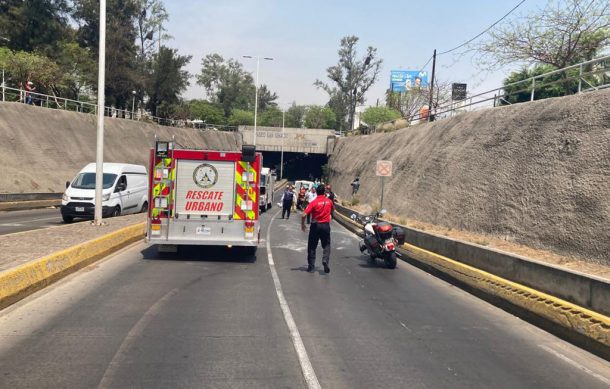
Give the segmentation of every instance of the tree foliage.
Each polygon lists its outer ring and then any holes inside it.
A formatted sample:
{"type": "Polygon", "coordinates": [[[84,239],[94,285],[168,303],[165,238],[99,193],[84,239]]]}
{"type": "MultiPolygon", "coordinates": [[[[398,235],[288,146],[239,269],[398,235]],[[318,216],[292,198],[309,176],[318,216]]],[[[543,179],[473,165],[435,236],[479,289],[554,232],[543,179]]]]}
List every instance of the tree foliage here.
{"type": "Polygon", "coordinates": [[[363,112],[361,116],[361,120],[370,126],[376,126],[382,123],[397,119],[401,117],[401,113],[398,111],[388,107],[382,106],[377,107],[373,106],[374,107],[369,107],[363,112]]]}
{"type": "Polygon", "coordinates": [[[548,2],[546,7],[524,17],[508,20],[491,31],[488,38],[477,46],[477,50],[484,55],[489,65],[494,67],[518,62],[547,64],[558,68],[562,68],[591,59],[610,44],[610,0],[556,0],[548,2]]]}
{"type": "Polygon", "coordinates": [[[304,122],[305,116],[307,112],[307,106],[302,105],[298,105],[294,102],[288,109],[285,115],[285,126],[293,128],[301,128],[304,126],[304,122]]]}
{"type": "Polygon", "coordinates": [[[146,91],[149,97],[147,108],[161,117],[167,117],[171,110],[165,108],[163,116],[159,113],[157,108],[163,103],[167,106],[178,103],[180,94],[186,89],[189,84],[188,80],[190,76],[184,68],[190,61],[192,57],[178,55],[177,49],[172,49],[162,46],[160,52],[153,57],[152,66],[146,87],[146,91]]]}
{"type": "Polygon", "coordinates": [[[199,100],[195,99],[190,101],[188,105],[189,109],[190,118],[193,119],[202,120],[208,124],[213,124],[222,125],[226,123],[223,110],[221,106],[208,102],[204,100],[199,100]]]}
{"type": "Polygon", "coordinates": [[[234,59],[230,59],[226,60],[218,54],[208,54],[202,61],[202,68],[201,72],[197,77],[197,83],[205,88],[208,95],[211,101],[220,104],[223,108],[226,117],[230,117],[233,109],[253,109],[254,103],[254,85],[252,77],[249,73],[245,71],[242,64],[234,59]]]}
{"type": "Polygon", "coordinates": [[[324,107],[316,105],[313,105],[308,107],[304,120],[306,128],[321,129],[331,129],[335,127],[336,121],[336,117],[333,111],[330,107],[326,106],[324,107]]]}
{"type": "Polygon", "coordinates": [[[341,39],[339,51],[339,62],[335,65],[327,68],[327,76],[331,83],[326,83],[317,79],[314,85],[322,89],[328,93],[330,100],[329,105],[335,113],[340,127],[345,127],[344,119],[346,111],[352,119],[356,105],[364,104],[365,100],[365,95],[368,90],[376,81],[381,68],[382,60],[377,58],[377,49],[373,47],[369,46],[366,51],[366,55],[362,58],[358,60],[357,45],[359,38],[355,36],[347,36],[341,39]]]}
{"type": "Polygon", "coordinates": [[[259,115],[257,119],[257,124],[261,126],[280,127],[282,126],[282,117],[283,115],[281,110],[275,106],[271,106],[264,111],[259,111],[259,115]]]}
{"type": "Polygon", "coordinates": [[[240,109],[234,109],[231,114],[228,120],[229,124],[234,126],[243,125],[254,125],[254,114],[252,111],[248,111],[240,109]]]}

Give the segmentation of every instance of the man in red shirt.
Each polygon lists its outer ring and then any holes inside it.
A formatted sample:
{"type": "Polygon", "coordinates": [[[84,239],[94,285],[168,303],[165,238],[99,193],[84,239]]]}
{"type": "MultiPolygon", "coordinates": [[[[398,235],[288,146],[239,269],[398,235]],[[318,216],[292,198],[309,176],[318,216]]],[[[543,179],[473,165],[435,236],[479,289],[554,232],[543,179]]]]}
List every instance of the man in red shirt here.
{"type": "Polygon", "coordinates": [[[317,197],[307,207],[303,213],[301,223],[301,229],[305,231],[305,221],[308,214],[312,218],[309,232],[308,243],[308,254],[307,258],[308,262],[308,271],[313,272],[315,268],[316,252],[318,241],[321,241],[323,252],[322,261],[325,273],[330,273],[329,265],[331,246],[331,233],[330,226],[331,216],[334,206],[333,202],[329,198],[325,196],[325,186],[319,185],[316,189],[317,197]]]}

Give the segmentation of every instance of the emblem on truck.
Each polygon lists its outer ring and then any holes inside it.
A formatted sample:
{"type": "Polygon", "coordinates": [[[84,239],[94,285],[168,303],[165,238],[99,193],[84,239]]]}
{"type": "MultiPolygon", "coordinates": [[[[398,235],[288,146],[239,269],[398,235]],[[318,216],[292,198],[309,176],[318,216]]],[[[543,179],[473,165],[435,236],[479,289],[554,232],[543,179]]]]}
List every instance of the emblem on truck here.
{"type": "Polygon", "coordinates": [[[193,173],[193,179],[195,184],[200,187],[205,189],[210,188],[216,184],[218,179],[218,173],[216,168],[209,164],[205,163],[196,167],[193,173]]]}

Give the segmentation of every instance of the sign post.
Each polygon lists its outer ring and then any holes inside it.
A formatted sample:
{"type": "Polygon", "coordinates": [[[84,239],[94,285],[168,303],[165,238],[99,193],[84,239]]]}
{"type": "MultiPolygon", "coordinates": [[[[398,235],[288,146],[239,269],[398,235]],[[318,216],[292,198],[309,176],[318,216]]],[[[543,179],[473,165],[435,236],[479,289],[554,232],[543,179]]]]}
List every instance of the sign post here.
{"type": "Polygon", "coordinates": [[[378,160],[376,166],[376,175],[381,177],[381,197],[380,208],[383,209],[384,193],[384,185],[385,177],[392,177],[392,161],[382,160],[378,160]]]}

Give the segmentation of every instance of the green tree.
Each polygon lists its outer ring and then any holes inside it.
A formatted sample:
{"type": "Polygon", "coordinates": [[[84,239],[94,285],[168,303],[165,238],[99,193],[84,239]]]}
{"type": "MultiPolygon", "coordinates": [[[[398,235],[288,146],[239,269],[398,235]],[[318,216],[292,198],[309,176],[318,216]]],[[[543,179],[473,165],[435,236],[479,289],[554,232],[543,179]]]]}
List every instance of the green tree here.
{"type": "Polygon", "coordinates": [[[254,125],[254,116],[253,112],[239,109],[234,109],[231,114],[228,120],[229,124],[234,126],[243,125],[254,125]]]}
{"type": "Polygon", "coordinates": [[[335,125],[336,119],[335,115],[333,111],[330,107],[324,107],[316,105],[308,106],[308,109],[304,119],[305,125],[306,128],[319,129],[332,129],[335,125]]]}
{"type": "Polygon", "coordinates": [[[8,0],[0,2],[0,36],[9,40],[2,40],[12,49],[16,51],[38,51],[48,55],[52,54],[57,44],[66,38],[69,31],[67,14],[68,10],[68,2],[64,0],[31,0],[23,1],[8,0]]]}
{"type": "MultiPolygon", "coordinates": [[[[511,73],[504,81],[504,93],[503,98],[499,101],[501,105],[512,104],[522,102],[526,102],[531,100],[531,81],[524,82],[520,82],[552,71],[557,69],[550,65],[538,64],[531,68],[524,67],[520,71],[511,73]]],[[[565,91],[566,84],[560,74],[553,74],[536,80],[535,94],[534,95],[535,99],[542,99],[561,96],[565,94],[576,93],[578,86],[577,80],[573,80],[568,83],[569,91],[565,91]]],[[[577,74],[577,70],[575,70],[575,75],[577,74]]]]}
{"type": "Polygon", "coordinates": [[[0,65],[5,71],[5,76],[8,80],[8,84],[17,87],[23,88],[28,81],[33,81],[38,93],[48,93],[53,95],[62,78],[62,74],[57,64],[44,55],[22,51],[14,52],[6,48],[0,48],[0,65]]]}
{"type": "Polygon", "coordinates": [[[64,97],[75,99],[80,99],[82,93],[92,88],[97,79],[96,74],[97,66],[91,55],[91,53],[88,49],[80,47],[76,42],[62,42],[58,44],[56,56],[56,61],[63,76],[57,90],[58,94],[64,97]]]}
{"type": "Polygon", "coordinates": [[[257,119],[257,124],[263,126],[278,127],[282,127],[282,117],[283,115],[281,110],[274,106],[272,106],[261,112],[259,110],[259,116],[257,119]]]}
{"type": "Polygon", "coordinates": [[[226,123],[226,118],[224,117],[224,113],[222,107],[204,100],[191,100],[188,105],[189,105],[189,110],[190,118],[193,119],[203,120],[206,124],[213,124],[222,125],[226,123]]]}
{"type": "Polygon", "coordinates": [[[398,111],[388,107],[381,106],[379,107],[369,107],[363,112],[360,119],[370,126],[376,126],[382,123],[397,119],[401,117],[401,113],[398,111]]]}
{"type": "Polygon", "coordinates": [[[270,91],[266,85],[262,85],[258,90],[258,110],[263,111],[271,107],[275,107],[278,105],[275,101],[278,97],[276,93],[270,91]]]}
{"type": "Polygon", "coordinates": [[[484,55],[485,61],[491,67],[522,62],[547,64],[559,69],[574,64],[591,59],[610,44],[610,0],[562,0],[548,2],[545,7],[527,15],[507,20],[491,31],[488,38],[475,48],[484,55]]]}
{"type": "Polygon", "coordinates": [[[177,49],[172,49],[162,46],[159,54],[155,55],[152,62],[153,66],[146,85],[146,90],[149,97],[147,108],[154,114],[164,117],[168,117],[169,109],[165,109],[161,112],[157,108],[164,102],[166,107],[178,103],[180,94],[185,90],[189,84],[188,80],[190,75],[184,68],[190,61],[192,57],[178,55],[177,49]]]}
{"type": "Polygon", "coordinates": [[[163,24],[169,20],[169,15],[166,10],[165,6],[161,0],[134,0],[137,8],[136,24],[139,55],[142,58],[150,57],[159,43],[159,38],[168,39],[169,35],[163,34],[164,29],[163,24]]]}
{"type": "MultiPolygon", "coordinates": [[[[107,105],[114,105],[118,108],[127,108],[131,103],[132,91],[143,85],[144,81],[144,76],[138,68],[137,57],[138,50],[135,43],[137,34],[135,25],[139,10],[136,3],[131,0],[107,0],[106,53],[106,72],[105,93],[107,105]]],[[[99,47],[99,2],[95,0],[74,0],[73,18],[79,25],[76,37],[79,44],[91,51],[93,58],[97,58],[99,47]]]]}
{"type": "Polygon", "coordinates": [[[208,95],[212,102],[220,104],[223,108],[225,117],[231,117],[231,114],[234,109],[240,109],[244,110],[253,109],[254,101],[255,88],[252,77],[249,73],[245,71],[242,64],[233,59],[226,60],[218,54],[208,54],[202,61],[202,68],[201,72],[197,77],[197,83],[205,88],[208,95]]]}
{"type": "Polygon", "coordinates": [[[295,128],[303,128],[305,116],[307,112],[307,106],[302,105],[298,105],[294,102],[287,111],[285,115],[285,126],[295,128]]]}
{"type": "Polygon", "coordinates": [[[366,56],[358,60],[357,45],[359,38],[355,36],[347,36],[341,39],[339,52],[339,60],[337,65],[332,66],[327,69],[327,77],[331,80],[332,84],[328,84],[316,79],[314,85],[328,92],[331,101],[328,105],[334,109],[337,118],[339,118],[339,127],[345,127],[344,123],[342,119],[345,115],[346,107],[349,118],[349,124],[348,129],[352,124],[356,106],[365,102],[365,95],[368,90],[376,81],[381,68],[382,60],[376,58],[377,54],[377,49],[373,47],[369,46],[366,51],[366,56]]]}

